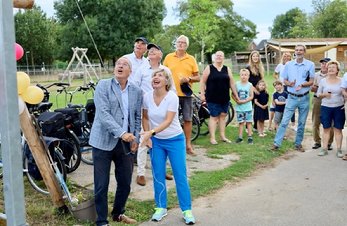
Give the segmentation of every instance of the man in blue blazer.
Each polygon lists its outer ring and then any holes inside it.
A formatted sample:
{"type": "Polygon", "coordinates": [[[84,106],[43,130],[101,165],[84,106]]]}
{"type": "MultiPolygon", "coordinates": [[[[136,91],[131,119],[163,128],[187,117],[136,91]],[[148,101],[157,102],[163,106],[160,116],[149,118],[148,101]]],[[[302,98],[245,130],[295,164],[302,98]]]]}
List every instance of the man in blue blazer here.
{"type": "Polygon", "coordinates": [[[131,189],[131,181],[133,169],[133,153],[137,151],[139,140],[139,135],[141,128],[141,117],[142,91],[132,83],[128,82],[128,78],[131,73],[131,63],[126,57],[122,57],[117,60],[114,70],[114,78],[108,79],[100,80],[96,88],[94,99],[96,110],[95,117],[91,131],[89,143],[93,148],[94,176],[94,190],[96,209],[98,217],[96,223],[98,225],[108,225],[107,214],[108,216],[108,203],[107,199],[110,173],[111,163],[113,161],[115,165],[115,177],[117,182],[117,186],[112,213],[112,220],[129,224],[135,224],[136,220],[130,218],[124,215],[126,202],[131,189]]]}

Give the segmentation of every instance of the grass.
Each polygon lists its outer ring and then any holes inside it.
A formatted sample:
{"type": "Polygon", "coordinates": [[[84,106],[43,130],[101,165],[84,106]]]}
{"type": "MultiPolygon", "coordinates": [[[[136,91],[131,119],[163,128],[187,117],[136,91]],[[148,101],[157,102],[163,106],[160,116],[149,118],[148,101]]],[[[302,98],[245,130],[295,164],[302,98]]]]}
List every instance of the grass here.
{"type": "MultiPolygon", "coordinates": [[[[248,145],[247,143],[235,144],[220,143],[219,145],[210,145],[208,136],[200,136],[193,144],[198,145],[207,149],[207,153],[212,159],[222,155],[234,153],[239,156],[239,160],[232,163],[232,165],[221,170],[209,171],[208,172],[202,171],[197,172],[190,177],[191,194],[193,199],[211,194],[217,191],[227,183],[232,183],[243,179],[249,176],[260,167],[269,166],[277,158],[292,148],[292,144],[284,140],[281,150],[275,153],[268,151],[273,142],[274,134],[270,132],[266,138],[260,138],[254,135],[254,145],[248,145]]],[[[25,197],[27,222],[31,225],[89,225],[95,225],[92,223],[85,223],[79,222],[70,215],[60,215],[53,206],[49,196],[42,195],[35,191],[33,189],[25,179],[25,197]]],[[[136,218],[139,222],[148,220],[153,212],[154,204],[154,200],[146,201],[141,201],[133,199],[129,199],[127,203],[127,215],[136,218]]],[[[227,127],[226,134],[229,139],[236,140],[238,131],[235,121],[227,127]]],[[[168,193],[168,208],[173,208],[178,206],[175,189],[170,189],[168,193]]],[[[74,103],[84,103],[86,98],[82,96],[74,98],[74,103]]],[[[70,188],[78,192],[84,188],[70,184],[70,188]]],[[[109,198],[110,202],[108,207],[111,207],[114,194],[110,193],[109,198]]],[[[0,208],[3,212],[4,207],[1,200],[0,208]]],[[[271,85],[272,78],[265,78],[271,85]]],[[[111,222],[111,225],[121,225],[116,223],[111,222]]],[[[273,92],[269,85],[269,93],[273,92]]],[[[78,86],[77,81],[74,85],[78,86]]]]}

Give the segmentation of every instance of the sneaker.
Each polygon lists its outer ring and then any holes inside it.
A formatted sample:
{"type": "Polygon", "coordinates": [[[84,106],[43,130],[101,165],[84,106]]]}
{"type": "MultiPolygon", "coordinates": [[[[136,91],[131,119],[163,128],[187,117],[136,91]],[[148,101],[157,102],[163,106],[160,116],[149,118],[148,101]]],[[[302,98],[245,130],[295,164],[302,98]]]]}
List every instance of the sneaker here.
{"type": "Polygon", "coordinates": [[[236,143],[240,143],[244,140],[242,138],[237,138],[236,143]]]}
{"type": "Polygon", "coordinates": [[[187,211],[183,211],[183,217],[185,221],[185,222],[187,225],[191,225],[195,224],[195,219],[193,215],[191,210],[185,210],[187,211]]]}
{"type": "Polygon", "coordinates": [[[328,151],[324,149],[321,149],[319,153],[318,152],[318,156],[323,156],[328,155],[328,151]]]}
{"type": "Polygon", "coordinates": [[[328,151],[334,150],[333,149],[332,144],[328,144],[328,151]]]}
{"type": "Polygon", "coordinates": [[[247,139],[248,143],[249,144],[253,144],[253,138],[252,137],[248,137],[248,141],[247,139]]]}
{"type": "Polygon", "coordinates": [[[312,149],[317,149],[321,147],[321,144],[319,143],[315,143],[312,147],[312,149]]]}
{"type": "Polygon", "coordinates": [[[158,222],[159,221],[163,219],[167,214],[167,209],[165,208],[155,208],[155,213],[153,215],[151,220],[154,221],[158,222]]]}
{"type": "Polygon", "coordinates": [[[336,156],[339,158],[342,158],[343,156],[343,154],[341,150],[337,150],[336,156]]]}
{"type": "Polygon", "coordinates": [[[270,151],[278,151],[279,149],[279,147],[275,145],[273,145],[270,149],[270,151]]]}
{"type": "Polygon", "coordinates": [[[299,152],[305,152],[305,149],[301,146],[303,145],[295,145],[295,150],[299,152]]]}

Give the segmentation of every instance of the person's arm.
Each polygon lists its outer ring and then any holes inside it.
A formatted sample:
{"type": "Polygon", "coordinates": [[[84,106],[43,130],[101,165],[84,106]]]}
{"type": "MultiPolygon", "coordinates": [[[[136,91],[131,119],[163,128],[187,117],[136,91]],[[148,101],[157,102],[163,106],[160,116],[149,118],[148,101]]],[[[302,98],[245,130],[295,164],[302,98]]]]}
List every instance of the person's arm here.
{"type": "Polygon", "coordinates": [[[178,114],[178,112],[175,112],[167,111],[166,117],[164,121],[155,128],[148,130],[148,126],[146,129],[147,129],[146,131],[144,126],[144,132],[142,133],[143,137],[143,143],[145,144],[148,142],[149,138],[153,136],[158,133],[159,133],[169,127],[173,120],[176,114],[178,114]]]}
{"type": "Polygon", "coordinates": [[[238,100],[239,99],[238,94],[236,88],[235,82],[233,77],[231,69],[228,67],[227,66],[228,72],[228,74],[230,78],[230,87],[232,92],[232,96],[234,100],[238,100]]]}
{"type": "Polygon", "coordinates": [[[210,69],[209,65],[208,65],[203,72],[200,84],[200,97],[202,102],[205,102],[206,100],[205,96],[206,84],[208,77],[210,73],[210,69]]]}
{"type": "Polygon", "coordinates": [[[249,97],[245,99],[244,103],[246,103],[253,100],[254,96],[253,89],[255,88],[251,85],[249,86],[251,86],[249,90],[249,97]]]}

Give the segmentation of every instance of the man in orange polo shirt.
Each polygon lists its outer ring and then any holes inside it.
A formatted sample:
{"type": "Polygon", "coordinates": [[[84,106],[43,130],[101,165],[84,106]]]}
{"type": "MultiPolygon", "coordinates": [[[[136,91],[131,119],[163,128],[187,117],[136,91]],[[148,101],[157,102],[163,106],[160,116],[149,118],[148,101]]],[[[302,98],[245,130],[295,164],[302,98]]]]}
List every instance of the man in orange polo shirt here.
{"type": "Polygon", "coordinates": [[[192,121],[193,111],[193,104],[192,93],[190,89],[192,85],[192,83],[200,81],[198,66],[196,61],[194,57],[186,52],[189,45],[189,40],[187,36],[182,35],[177,38],[176,43],[176,51],[167,55],[164,60],[163,64],[171,70],[173,79],[176,87],[177,93],[179,97],[179,102],[182,109],[184,122],[184,131],[186,139],[186,152],[191,155],[195,155],[194,151],[191,144],[192,121]]]}

